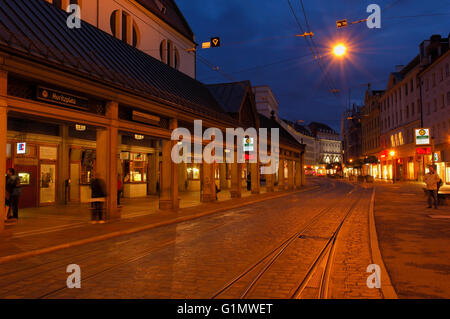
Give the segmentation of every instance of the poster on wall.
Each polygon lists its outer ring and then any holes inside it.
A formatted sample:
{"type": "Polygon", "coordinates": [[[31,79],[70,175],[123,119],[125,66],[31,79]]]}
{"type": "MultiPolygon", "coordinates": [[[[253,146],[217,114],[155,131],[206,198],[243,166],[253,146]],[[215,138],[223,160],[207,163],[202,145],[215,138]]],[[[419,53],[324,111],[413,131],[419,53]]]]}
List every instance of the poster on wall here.
{"type": "Polygon", "coordinates": [[[55,178],[56,164],[41,164],[40,169],[40,203],[43,204],[50,203],[54,203],[55,201],[56,190],[55,185],[55,178]]]}
{"type": "Polygon", "coordinates": [[[55,147],[40,146],[39,153],[39,155],[40,159],[53,160],[57,161],[57,148],[55,147]]]}

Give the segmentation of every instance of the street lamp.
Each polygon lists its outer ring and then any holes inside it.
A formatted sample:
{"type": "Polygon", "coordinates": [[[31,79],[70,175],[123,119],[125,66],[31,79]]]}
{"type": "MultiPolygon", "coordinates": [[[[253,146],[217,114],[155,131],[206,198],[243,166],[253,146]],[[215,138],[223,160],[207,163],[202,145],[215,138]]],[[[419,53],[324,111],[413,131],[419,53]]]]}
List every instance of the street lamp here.
{"type": "Polygon", "coordinates": [[[341,57],[345,55],[347,50],[346,46],[344,44],[340,43],[336,45],[335,45],[333,49],[333,54],[338,57],[341,57]]]}

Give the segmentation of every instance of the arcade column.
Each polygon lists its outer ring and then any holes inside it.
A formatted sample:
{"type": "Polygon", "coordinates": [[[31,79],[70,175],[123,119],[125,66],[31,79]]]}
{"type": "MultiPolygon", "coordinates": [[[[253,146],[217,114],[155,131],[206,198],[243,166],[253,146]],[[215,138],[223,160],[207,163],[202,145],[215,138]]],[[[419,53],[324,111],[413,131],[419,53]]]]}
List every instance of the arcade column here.
{"type": "MultiPolygon", "coordinates": [[[[172,148],[176,145],[177,141],[167,140],[162,140],[162,155],[160,183],[160,193],[159,208],[162,210],[179,209],[178,188],[178,165],[172,161],[171,154],[172,148]]],[[[170,130],[173,130],[177,128],[178,124],[176,119],[170,119],[170,130]]]]}
{"type": "Polygon", "coordinates": [[[5,186],[6,164],[6,151],[7,129],[7,103],[6,99],[7,93],[7,72],[0,70],[0,196],[1,200],[0,211],[0,233],[4,228],[4,217],[6,213],[5,208],[4,202],[5,194],[5,186]]]}

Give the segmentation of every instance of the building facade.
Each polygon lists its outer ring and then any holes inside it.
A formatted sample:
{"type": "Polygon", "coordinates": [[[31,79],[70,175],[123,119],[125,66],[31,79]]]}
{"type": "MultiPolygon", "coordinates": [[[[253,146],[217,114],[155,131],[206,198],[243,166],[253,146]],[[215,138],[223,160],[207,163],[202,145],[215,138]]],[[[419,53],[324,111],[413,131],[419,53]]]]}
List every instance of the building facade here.
{"type": "Polygon", "coordinates": [[[378,156],[381,149],[380,138],[380,98],[384,92],[379,90],[371,90],[370,83],[365,95],[364,106],[362,109],[361,123],[362,139],[362,154],[364,158],[364,163],[362,171],[362,175],[369,175],[375,177],[379,177],[380,175],[381,166],[378,161],[378,156]]]}
{"type": "MultiPolygon", "coordinates": [[[[106,186],[106,219],[114,219],[122,217],[117,205],[117,187],[119,179],[123,181],[125,197],[144,197],[150,194],[149,200],[157,202],[160,209],[177,209],[180,205],[179,193],[190,178],[199,179],[198,202],[216,201],[216,186],[218,181],[229,180],[227,192],[232,198],[239,198],[242,192],[243,168],[247,163],[232,163],[228,169],[221,163],[202,163],[197,167],[185,167],[172,161],[172,150],[180,141],[171,139],[173,130],[179,127],[187,128],[194,137],[193,120],[202,120],[203,129],[218,128],[224,134],[227,128],[238,128],[245,122],[261,128],[252,93],[245,95],[237,108],[245,101],[241,120],[228,113],[214,97],[208,87],[163,61],[135,48],[127,41],[115,38],[90,23],[83,21],[80,29],[69,29],[66,23],[69,15],[58,6],[43,0],[3,0],[0,15],[3,26],[0,30],[0,160],[7,164],[0,166],[0,175],[4,176],[7,168],[14,168],[20,178],[22,191],[21,207],[37,207],[71,202],[78,203],[91,199],[89,184],[93,177],[104,179],[106,186]]],[[[299,167],[303,166],[303,146],[292,139],[282,138],[279,153],[282,172],[277,171],[283,189],[299,188],[304,181],[299,167]]],[[[252,192],[257,193],[262,184],[259,169],[262,163],[252,164],[252,192]]],[[[266,175],[264,186],[272,192],[276,174],[266,175]]],[[[5,198],[5,180],[0,178],[0,197],[5,198]]],[[[224,153],[236,154],[238,149],[227,149],[224,144],[224,153]]],[[[110,17],[113,7],[101,14],[110,17]]],[[[95,1],[82,1],[81,6],[90,5],[95,1]]],[[[4,216],[5,206],[0,206],[0,216],[4,216]]],[[[262,125],[277,126],[271,120],[262,125]]],[[[0,230],[5,225],[0,217],[0,230]]],[[[205,147],[209,140],[199,142],[205,147]]],[[[194,158],[199,155],[193,152],[189,156],[194,158]]]]}
{"type": "Polygon", "coordinates": [[[170,0],[101,0],[97,1],[87,0],[45,0],[56,7],[65,11],[70,4],[77,4],[80,8],[80,15],[82,20],[111,35],[174,68],[194,78],[196,73],[196,63],[195,50],[191,50],[196,47],[195,38],[193,32],[174,1],[170,0]]]}
{"type": "Polygon", "coordinates": [[[435,164],[437,168],[437,172],[445,184],[450,184],[450,65],[450,61],[449,38],[442,38],[438,36],[433,36],[430,40],[424,41],[421,45],[421,64],[426,66],[420,74],[420,78],[423,84],[422,91],[423,109],[422,113],[423,119],[423,127],[430,128],[432,140],[431,149],[431,154],[425,157],[425,164],[435,164]]]}
{"type": "Polygon", "coordinates": [[[362,111],[362,107],[354,105],[351,110],[347,110],[343,113],[341,123],[342,146],[343,162],[346,167],[344,173],[347,175],[356,175],[361,174],[361,171],[363,163],[362,156],[362,130],[361,125],[362,111]]]}

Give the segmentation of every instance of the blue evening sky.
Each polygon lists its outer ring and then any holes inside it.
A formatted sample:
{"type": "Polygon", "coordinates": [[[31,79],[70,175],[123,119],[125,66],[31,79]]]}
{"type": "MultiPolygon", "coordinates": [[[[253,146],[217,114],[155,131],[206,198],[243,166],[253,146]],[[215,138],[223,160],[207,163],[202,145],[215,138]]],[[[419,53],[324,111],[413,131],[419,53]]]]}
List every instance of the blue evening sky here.
{"type": "MultiPolygon", "coordinates": [[[[215,36],[220,36],[223,47],[198,51],[197,79],[205,83],[215,83],[248,80],[254,85],[270,85],[279,103],[280,116],[290,120],[317,121],[326,123],[340,131],[340,116],[349,103],[349,96],[352,103],[362,104],[367,83],[371,81],[373,89],[385,89],[389,73],[395,70],[395,65],[405,65],[418,54],[418,45],[433,34],[440,34],[446,37],[450,34],[450,0],[303,0],[309,24],[314,36],[314,41],[322,55],[323,67],[328,75],[329,81],[314,60],[305,40],[294,35],[301,33],[290,10],[288,0],[175,0],[192,28],[199,44],[215,36]],[[366,7],[374,2],[382,8],[380,29],[368,29],[365,23],[356,24],[340,30],[336,29],[336,20],[347,18],[350,22],[367,18],[366,7]],[[335,42],[345,42],[349,48],[349,55],[344,59],[335,59],[329,52],[335,42]],[[205,65],[204,60],[220,67],[220,73],[205,65]],[[333,85],[341,92],[336,96],[328,91],[333,85]]],[[[290,0],[302,27],[307,28],[299,0],[290,0]]]]}

